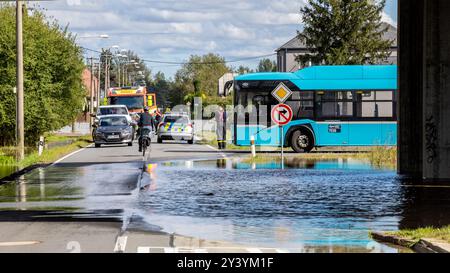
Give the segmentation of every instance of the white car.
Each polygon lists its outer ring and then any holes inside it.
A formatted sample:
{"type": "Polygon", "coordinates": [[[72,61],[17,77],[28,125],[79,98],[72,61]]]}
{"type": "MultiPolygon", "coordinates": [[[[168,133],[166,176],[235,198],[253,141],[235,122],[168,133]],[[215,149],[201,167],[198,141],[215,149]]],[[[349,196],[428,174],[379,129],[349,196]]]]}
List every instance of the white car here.
{"type": "Polygon", "coordinates": [[[128,120],[131,122],[132,121],[131,116],[126,105],[109,105],[105,106],[100,106],[97,111],[96,116],[96,118],[97,120],[104,116],[113,115],[126,115],[128,120]]]}
{"type": "Polygon", "coordinates": [[[165,114],[161,122],[158,126],[157,135],[157,142],[161,144],[163,140],[186,140],[189,144],[193,144],[194,140],[194,132],[193,123],[190,118],[188,114],[178,114],[172,113],[174,114],[165,114]]]}

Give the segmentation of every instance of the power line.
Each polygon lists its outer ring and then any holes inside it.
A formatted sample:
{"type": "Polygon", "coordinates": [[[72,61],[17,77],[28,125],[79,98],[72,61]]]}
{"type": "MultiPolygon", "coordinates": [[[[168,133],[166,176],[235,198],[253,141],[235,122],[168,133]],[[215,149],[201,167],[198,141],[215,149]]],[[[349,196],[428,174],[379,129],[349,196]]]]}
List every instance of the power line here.
{"type": "Polygon", "coordinates": [[[273,54],[269,54],[263,55],[250,57],[232,60],[226,61],[227,60],[222,61],[210,62],[176,62],[166,61],[148,60],[142,59],[142,61],[152,63],[166,64],[181,65],[190,64],[197,65],[195,64],[201,65],[218,64],[233,63],[238,62],[255,59],[258,59],[266,57],[274,56],[276,53],[271,53],[273,54]]]}
{"type": "MultiPolygon", "coordinates": [[[[197,65],[204,65],[219,64],[234,63],[249,60],[258,59],[272,56],[276,55],[276,53],[272,53],[270,54],[262,55],[243,58],[226,61],[226,60],[222,61],[208,62],[176,62],[170,61],[154,60],[140,59],[141,61],[149,63],[165,64],[169,65],[173,65],[175,66],[188,64],[197,65]]],[[[85,50],[101,54],[102,52],[84,47],[79,47],[85,50]]]]}

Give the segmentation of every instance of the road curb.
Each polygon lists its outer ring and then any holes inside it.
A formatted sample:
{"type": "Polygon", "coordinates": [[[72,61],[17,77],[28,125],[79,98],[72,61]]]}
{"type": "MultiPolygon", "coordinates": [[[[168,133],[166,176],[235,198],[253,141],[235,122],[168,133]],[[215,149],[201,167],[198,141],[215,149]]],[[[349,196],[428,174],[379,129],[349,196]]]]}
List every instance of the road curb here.
{"type": "Polygon", "coordinates": [[[426,239],[426,238],[418,240],[412,240],[401,238],[397,236],[393,235],[389,235],[382,232],[371,232],[370,235],[375,241],[382,243],[387,243],[403,247],[409,248],[418,253],[450,253],[450,244],[441,242],[431,239],[426,239]]]}

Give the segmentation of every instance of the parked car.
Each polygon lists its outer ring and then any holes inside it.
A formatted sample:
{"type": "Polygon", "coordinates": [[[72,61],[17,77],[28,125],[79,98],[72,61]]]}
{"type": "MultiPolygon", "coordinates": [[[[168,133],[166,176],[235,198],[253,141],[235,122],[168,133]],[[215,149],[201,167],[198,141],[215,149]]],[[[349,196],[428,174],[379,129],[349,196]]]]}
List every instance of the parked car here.
{"type": "Polygon", "coordinates": [[[97,111],[97,112],[94,117],[95,117],[93,128],[94,128],[92,134],[95,135],[96,128],[98,127],[99,122],[100,118],[105,117],[103,116],[118,115],[125,115],[128,121],[132,124],[133,128],[133,139],[134,141],[137,123],[135,119],[131,116],[126,105],[107,105],[105,106],[100,106],[97,111]]]}
{"type": "Polygon", "coordinates": [[[99,147],[103,144],[128,144],[128,146],[132,146],[134,137],[133,134],[134,133],[133,124],[129,120],[127,115],[107,115],[99,118],[99,122],[94,134],[95,147],[99,147]]]}
{"type": "Polygon", "coordinates": [[[188,114],[178,114],[172,113],[174,114],[166,114],[161,121],[158,126],[157,135],[157,142],[161,143],[165,140],[186,140],[189,144],[193,144],[194,140],[194,125],[190,118],[188,114]]]}
{"type": "Polygon", "coordinates": [[[124,115],[128,116],[127,119],[129,119],[131,122],[131,116],[126,105],[107,105],[105,106],[101,106],[99,107],[95,116],[97,120],[101,117],[103,116],[114,115],[124,115]]]}

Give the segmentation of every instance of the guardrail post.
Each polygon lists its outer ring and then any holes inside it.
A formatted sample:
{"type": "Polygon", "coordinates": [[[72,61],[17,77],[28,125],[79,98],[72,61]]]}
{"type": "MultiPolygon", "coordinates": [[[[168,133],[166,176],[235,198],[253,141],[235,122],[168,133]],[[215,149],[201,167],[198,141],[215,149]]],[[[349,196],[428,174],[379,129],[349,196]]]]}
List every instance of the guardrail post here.
{"type": "Polygon", "coordinates": [[[254,159],[256,156],[255,140],[255,138],[253,135],[250,137],[251,147],[251,152],[254,159]]]}
{"type": "Polygon", "coordinates": [[[43,152],[44,146],[44,137],[42,136],[41,135],[38,143],[38,155],[41,156],[43,152]]]}

